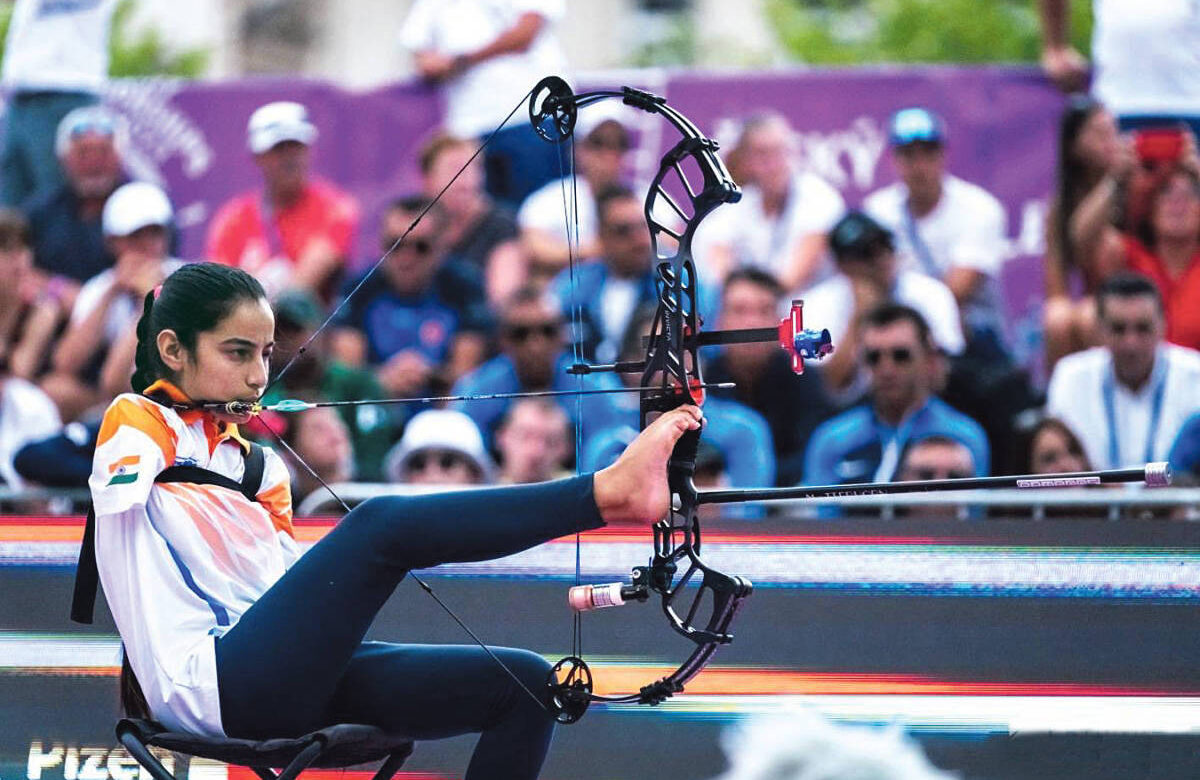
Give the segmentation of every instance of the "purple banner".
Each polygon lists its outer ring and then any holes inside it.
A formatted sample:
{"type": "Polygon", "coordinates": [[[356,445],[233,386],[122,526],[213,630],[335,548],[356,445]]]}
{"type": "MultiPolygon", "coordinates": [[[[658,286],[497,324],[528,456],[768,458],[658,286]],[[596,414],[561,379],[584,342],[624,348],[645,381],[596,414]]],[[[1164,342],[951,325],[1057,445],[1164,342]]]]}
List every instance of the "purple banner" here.
{"type": "MultiPolygon", "coordinates": [[[[886,144],[886,118],[899,107],[922,104],[942,114],[949,130],[948,161],[950,171],[993,192],[1007,207],[1012,254],[1001,281],[1019,347],[1033,347],[1042,288],[1040,263],[1046,198],[1053,180],[1056,120],[1063,101],[1035,69],[1011,67],[919,67],[800,71],[734,75],[652,72],[635,75],[637,86],[661,93],[704,131],[729,145],[745,115],[769,109],[788,116],[799,134],[798,163],[836,185],[853,206],[869,192],[896,179],[886,144]]],[[[257,170],[245,144],[245,124],[252,110],[267,101],[285,99],[306,103],[321,133],[314,150],[315,172],[353,193],[361,202],[363,218],[356,263],[374,260],[379,210],[389,198],[417,189],[416,152],[440,119],[441,105],[435,92],[420,84],[397,84],[367,92],[350,92],[320,81],[258,80],[231,83],[120,81],[112,84],[108,101],[130,119],[133,143],[129,163],[131,175],[164,184],[180,212],[183,257],[201,258],[208,220],[226,198],[259,185],[257,170]]],[[[656,168],[658,155],[676,141],[673,130],[653,116],[632,116],[639,142],[633,160],[637,180],[647,180],[656,168]]],[[[588,80],[584,86],[618,86],[615,80],[588,80]]]]}

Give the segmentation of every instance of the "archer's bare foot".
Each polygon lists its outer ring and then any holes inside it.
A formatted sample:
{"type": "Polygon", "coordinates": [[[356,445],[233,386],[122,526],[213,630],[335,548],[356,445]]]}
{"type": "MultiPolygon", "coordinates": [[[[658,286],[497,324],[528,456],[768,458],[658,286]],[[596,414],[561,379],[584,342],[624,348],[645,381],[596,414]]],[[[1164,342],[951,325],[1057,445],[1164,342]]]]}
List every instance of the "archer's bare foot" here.
{"type": "Polygon", "coordinates": [[[594,475],[594,497],[602,518],[608,523],[637,522],[653,522],[662,518],[668,510],[670,498],[667,482],[667,464],[676,443],[686,431],[700,429],[702,422],[702,413],[698,407],[689,405],[680,407],[664,414],[644,429],[628,446],[616,462],[594,475]]]}

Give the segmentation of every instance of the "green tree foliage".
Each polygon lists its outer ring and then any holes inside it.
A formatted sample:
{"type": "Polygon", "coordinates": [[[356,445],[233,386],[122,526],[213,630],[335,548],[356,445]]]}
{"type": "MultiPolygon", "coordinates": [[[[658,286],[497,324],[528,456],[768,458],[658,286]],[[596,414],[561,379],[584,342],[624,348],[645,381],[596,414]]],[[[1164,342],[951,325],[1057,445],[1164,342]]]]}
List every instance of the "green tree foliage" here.
{"type": "MultiPolygon", "coordinates": [[[[186,78],[196,78],[204,72],[208,61],[208,52],[203,50],[170,51],[165,45],[158,31],[153,29],[132,30],[131,21],[136,8],[135,0],[120,0],[114,12],[110,42],[110,77],[172,76],[186,78]]],[[[4,3],[0,8],[0,58],[2,58],[12,11],[12,3],[4,3]]]]}
{"type": "MultiPolygon", "coordinates": [[[[1036,62],[1040,55],[1041,39],[1036,0],[766,0],[767,13],[784,47],[796,60],[814,64],[905,63],[928,62],[978,63],[993,62],[1036,62]]],[[[1071,3],[1072,38],[1080,52],[1088,53],[1091,30],[1091,0],[1075,0],[1071,3]]]]}

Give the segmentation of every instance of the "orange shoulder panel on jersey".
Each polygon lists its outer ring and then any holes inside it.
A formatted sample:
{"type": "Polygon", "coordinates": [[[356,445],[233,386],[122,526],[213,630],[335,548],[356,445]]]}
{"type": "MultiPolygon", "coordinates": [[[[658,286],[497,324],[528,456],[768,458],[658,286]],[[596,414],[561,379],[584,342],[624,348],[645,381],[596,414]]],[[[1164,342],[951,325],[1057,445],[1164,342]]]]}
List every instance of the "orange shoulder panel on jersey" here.
{"type": "Polygon", "coordinates": [[[175,457],[177,436],[165,419],[160,408],[150,400],[142,399],[119,398],[105,413],[97,440],[97,447],[102,446],[115,435],[122,426],[127,426],[137,429],[151,438],[158,446],[163,453],[164,461],[168,466],[173,464],[175,457]]]}
{"type": "Polygon", "coordinates": [[[292,522],[292,503],[289,483],[286,480],[258,494],[256,498],[270,514],[277,531],[282,531],[295,538],[292,522]]]}

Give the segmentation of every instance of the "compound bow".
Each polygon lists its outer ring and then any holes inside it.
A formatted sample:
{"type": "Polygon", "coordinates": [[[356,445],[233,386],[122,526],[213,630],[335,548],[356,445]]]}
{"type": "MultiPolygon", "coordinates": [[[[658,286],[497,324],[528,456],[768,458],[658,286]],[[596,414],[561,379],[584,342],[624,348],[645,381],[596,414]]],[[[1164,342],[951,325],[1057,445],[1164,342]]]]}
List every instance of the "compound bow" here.
{"type": "MultiPolygon", "coordinates": [[[[543,79],[528,95],[529,117],[537,133],[548,142],[561,143],[572,137],[579,109],[606,99],[619,99],[628,106],[663,117],[682,138],[664,155],[646,196],[644,212],[651,235],[658,298],[643,360],[600,365],[577,362],[569,371],[580,375],[607,371],[640,375],[640,423],[643,428],[656,416],[685,404],[702,405],[706,387],[697,350],[705,345],[776,342],[791,355],[793,371],[803,373],[805,359],[820,359],[833,351],[829,332],[804,329],[802,303],[794,300],[788,315],[776,327],[703,332],[700,314],[697,271],[692,255],[692,242],[703,219],[720,205],[739,201],[741,193],[717,153],[719,146],[661,97],[630,87],[577,94],[558,76],[543,79]]],[[[701,505],[783,499],[1000,487],[1059,487],[1137,481],[1154,486],[1170,483],[1166,464],[1149,464],[1144,468],[1072,474],[858,485],[699,492],[693,482],[700,430],[684,434],[668,462],[668,485],[672,499],[667,515],[653,526],[653,553],[647,565],[634,567],[629,582],[572,587],[567,600],[576,612],[658,597],[671,628],[694,643],[696,647],[675,671],[629,695],[605,696],[594,693],[592,673],[578,651],[555,664],[548,681],[549,705],[531,691],[525,690],[562,723],[576,723],[592,702],[657,704],[677,693],[704,668],[719,646],[732,642],[731,623],[753,587],[748,579],[716,570],[701,559],[701,530],[698,512],[701,505]]],[[[243,402],[206,402],[193,405],[243,414],[271,410],[290,413],[320,406],[377,403],[426,403],[438,400],[409,398],[308,403],[289,399],[267,407],[243,402]]],[[[457,178],[457,174],[273,379],[276,383],[457,178]]],[[[412,577],[486,651],[487,647],[428,586],[412,577]]],[[[494,394],[484,398],[574,394],[588,391],[494,394]]],[[[490,141],[491,135],[459,171],[460,175],[490,141]]],[[[492,655],[505,672],[526,688],[500,660],[492,655]]],[[[349,507],[325,484],[342,506],[349,507]]]]}

